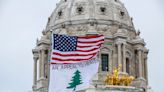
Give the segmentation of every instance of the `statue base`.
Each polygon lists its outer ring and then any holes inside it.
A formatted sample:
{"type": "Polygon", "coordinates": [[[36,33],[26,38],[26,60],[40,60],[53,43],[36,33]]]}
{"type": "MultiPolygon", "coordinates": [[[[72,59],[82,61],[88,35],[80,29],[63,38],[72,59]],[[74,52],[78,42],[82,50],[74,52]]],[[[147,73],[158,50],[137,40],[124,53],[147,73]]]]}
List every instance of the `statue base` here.
{"type": "Polygon", "coordinates": [[[91,88],[88,89],[84,92],[147,92],[144,90],[140,89],[130,86],[119,86],[105,85],[101,85],[91,88]]]}

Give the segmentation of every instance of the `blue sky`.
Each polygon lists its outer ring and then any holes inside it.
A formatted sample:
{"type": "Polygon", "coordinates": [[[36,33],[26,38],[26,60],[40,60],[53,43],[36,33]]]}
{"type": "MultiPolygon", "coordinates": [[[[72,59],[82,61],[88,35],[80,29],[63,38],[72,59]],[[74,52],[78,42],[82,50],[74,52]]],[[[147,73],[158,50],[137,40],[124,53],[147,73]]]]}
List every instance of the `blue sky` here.
{"type": "MultiPolygon", "coordinates": [[[[0,50],[1,54],[0,55],[0,75],[1,73],[0,80],[0,92],[28,92],[31,88],[32,84],[33,68],[33,62],[31,50],[35,47],[36,38],[38,37],[40,38],[42,30],[44,29],[47,22],[48,17],[50,16],[52,12],[55,8],[56,2],[60,0],[0,0],[0,43],[1,41],[0,50]]],[[[163,50],[164,45],[163,41],[164,37],[164,16],[163,5],[164,1],[160,0],[122,0],[129,12],[130,16],[132,16],[134,20],[135,28],[141,30],[141,37],[144,38],[147,44],[147,48],[150,50],[149,55],[148,63],[149,73],[149,85],[153,88],[155,92],[164,92],[164,88],[162,84],[164,73],[162,70],[164,69],[163,53],[164,49],[163,50]]]]}

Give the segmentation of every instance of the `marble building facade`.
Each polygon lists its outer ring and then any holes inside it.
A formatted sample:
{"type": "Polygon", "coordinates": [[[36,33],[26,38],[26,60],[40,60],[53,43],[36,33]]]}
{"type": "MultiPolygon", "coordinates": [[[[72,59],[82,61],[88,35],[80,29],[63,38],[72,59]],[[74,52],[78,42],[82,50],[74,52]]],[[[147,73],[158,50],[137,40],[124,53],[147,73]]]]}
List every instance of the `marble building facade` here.
{"type": "Polygon", "coordinates": [[[144,41],[140,36],[140,31],[135,29],[132,19],[129,15],[123,3],[119,0],[60,0],[52,14],[48,19],[47,27],[42,31],[42,37],[36,41],[36,47],[32,50],[33,54],[34,63],[33,80],[33,92],[47,92],[49,80],[49,64],[51,49],[51,34],[53,33],[60,34],[64,34],[76,36],[92,35],[99,34],[103,34],[105,37],[105,42],[98,56],[101,62],[100,61],[99,71],[97,75],[93,79],[92,87],[95,91],[85,91],[88,92],[132,92],[134,91],[110,91],[106,90],[102,91],[96,91],[99,88],[103,88],[104,83],[104,79],[107,73],[112,73],[113,69],[119,65],[122,65],[122,70],[121,68],[120,74],[132,75],[132,76],[136,77],[131,86],[140,89],[134,92],[148,92],[148,76],[147,57],[149,50],[145,47],[146,43],[144,41]]]}

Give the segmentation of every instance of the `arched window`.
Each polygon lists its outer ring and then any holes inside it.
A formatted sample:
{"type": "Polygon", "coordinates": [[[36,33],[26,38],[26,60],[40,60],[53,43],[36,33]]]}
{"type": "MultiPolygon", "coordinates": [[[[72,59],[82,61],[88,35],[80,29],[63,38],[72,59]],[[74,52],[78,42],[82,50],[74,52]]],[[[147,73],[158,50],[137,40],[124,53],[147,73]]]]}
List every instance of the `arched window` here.
{"type": "Polygon", "coordinates": [[[45,59],[44,64],[44,77],[47,78],[48,78],[48,56],[49,58],[48,54],[49,56],[49,52],[50,51],[46,50],[44,52],[45,56],[44,54],[44,61],[45,59]]]}
{"type": "Polygon", "coordinates": [[[130,71],[129,67],[130,61],[129,63],[129,58],[126,58],[126,71],[129,75],[130,71]]]}
{"type": "Polygon", "coordinates": [[[143,74],[145,79],[147,79],[147,76],[146,78],[147,74],[147,73],[146,69],[147,71],[146,66],[146,59],[144,59],[143,69],[144,67],[143,74]]]}
{"type": "Polygon", "coordinates": [[[109,55],[107,54],[101,54],[101,58],[102,64],[101,62],[102,70],[103,71],[108,71],[109,69],[108,63],[109,59],[109,55]]]}
{"type": "Polygon", "coordinates": [[[139,61],[135,62],[135,77],[138,78],[139,76],[139,70],[138,66],[138,62],[139,61]]]}
{"type": "Polygon", "coordinates": [[[139,76],[139,71],[138,58],[138,52],[139,51],[135,50],[135,77],[138,78],[139,76]]]}

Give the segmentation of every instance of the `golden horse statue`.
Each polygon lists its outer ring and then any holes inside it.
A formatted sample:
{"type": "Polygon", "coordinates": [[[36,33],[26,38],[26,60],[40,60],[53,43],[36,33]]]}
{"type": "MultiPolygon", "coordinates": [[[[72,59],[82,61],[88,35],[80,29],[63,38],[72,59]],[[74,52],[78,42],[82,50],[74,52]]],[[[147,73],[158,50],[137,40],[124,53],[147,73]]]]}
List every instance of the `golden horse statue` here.
{"type": "Polygon", "coordinates": [[[109,74],[106,75],[105,82],[106,85],[116,85],[125,86],[129,86],[135,78],[133,76],[123,75],[119,75],[119,73],[121,69],[121,65],[120,64],[118,68],[114,68],[114,69],[111,75],[109,74]]]}

